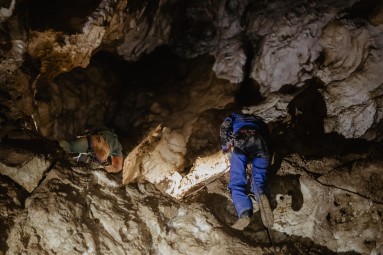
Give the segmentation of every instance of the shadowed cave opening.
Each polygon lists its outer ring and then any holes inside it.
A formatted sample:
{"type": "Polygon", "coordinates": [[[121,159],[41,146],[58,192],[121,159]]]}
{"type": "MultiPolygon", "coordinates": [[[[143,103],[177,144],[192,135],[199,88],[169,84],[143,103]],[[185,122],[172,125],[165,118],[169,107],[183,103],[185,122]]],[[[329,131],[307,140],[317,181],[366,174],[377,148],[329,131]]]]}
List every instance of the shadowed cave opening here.
{"type": "Polygon", "coordinates": [[[32,1],[28,1],[27,6],[29,13],[29,24],[33,30],[43,31],[51,29],[68,33],[73,34],[81,31],[82,25],[86,22],[88,15],[99,6],[101,0],[84,0],[80,1],[74,0],[60,1],[38,0],[34,0],[32,1]]]}
{"type": "MultiPolygon", "coordinates": [[[[51,83],[40,82],[36,96],[38,104],[38,127],[44,136],[53,139],[71,139],[80,134],[86,129],[101,125],[114,129],[119,136],[126,152],[130,151],[147,133],[151,129],[161,123],[173,129],[180,128],[179,123],[171,121],[172,115],[185,109],[190,102],[189,91],[193,89],[193,83],[209,78],[212,74],[211,69],[213,58],[207,55],[190,59],[185,59],[174,54],[169,47],[160,47],[150,54],[145,56],[139,61],[130,63],[111,53],[101,51],[93,56],[87,68],[76,68],[69,72],[59,75],[51,83]]],[[[212,139],[217,139],[218,133],[214,131],[215,135],[212,139]]],[[[214,147],[218,148],[218,141],[214,147]]]]}

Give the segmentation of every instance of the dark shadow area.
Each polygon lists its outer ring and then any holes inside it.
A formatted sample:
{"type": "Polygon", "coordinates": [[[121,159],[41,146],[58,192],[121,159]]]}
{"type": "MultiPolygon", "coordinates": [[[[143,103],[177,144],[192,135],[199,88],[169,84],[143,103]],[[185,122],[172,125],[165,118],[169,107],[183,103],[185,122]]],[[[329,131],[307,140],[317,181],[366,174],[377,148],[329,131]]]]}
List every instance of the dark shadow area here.
{"type": "Polygon", "coordinates": [[[324,119],[327,114],[326,104],[320,92],[317,90],[321,88],[321,82],[315,79],[308,81],[302,92],[295,97],[289,104],[287,109],[291,119],[285,123],[281,123],[273,129],[271,134],[275,153],[274,156],[274,163],[271,167],[271,176],[275,175],[279,168],[282,160],[286,155],[296,153],[304,156],[308,159],[321,158],[319,157],[342,155],[350,153],[360,153],[364,151],[373,144],[363,139],[345,139],[342,135],[335,133],[325,133],[324,128],[324,119]]]}
{"type": "MultiPolygon", "coordinates": [[[[127,150],[132,148],[153,128],[164,121],[171,113],[185,109],[188,105],[189,99],[185,91],[191,89],[187,87],[198,81],[208,73],[215,60],[211,57],[206,55],[191,59],[186,59],[177,55],[168,46],[163,46],[158,48],[138,61],[133,63],[129,63],[116,56],[106,52],[100,52],[91,60],[112,67],[114,73],[118,79],[118,84],[112,87],[111,96],[115,104],[116,110],[109,113],[107,121],[108,125],[114,128],[126,142],[127,150]],[[146,119],[143,124],[137,127],[137,122],[143,122],[140,120],[153,113],[153,102],[160,106],[162,112],[157,114],[166,114],[163,116],[157,116],[151,120],[146,119]],[[123,115],[125,119],[123,125],[116,125],[116,121],[123,115]]],[[[171,128],[175,123],[164,123],[171,128]]],[[[211,130],[203,129],[210,134],[211,130]]],[[[205,116],[212,115],[207,112],[205,116]]]]}
{"type": "Polygon", "coordinates": [[[81,28],[86,21],[89,14],[97,8],[101,1],[102,0],[80,0],[82,1],[74,0],[59,1],[41,0],[30,0],[28,3],[28,11],[29,23],[32,29],[32,30],[43,31],[50,29],[67,33],[72,34],[81,32],[81,28]]]}
{"type": "Polygon", "coordinates": [[[187,145],[187,152],[185,155],[185,170],[190,168],[195,161],[199,157],[206,157],[211,155],[217,152],[220,148],[220,139],[219,134],[220,130],[220,126],[225,118],[226,117],[226,113],[220,110],[215,109],[211,109],[199,115],[198,119],[193,123],[192,132],[189,138],[187,145]]]}
{"type": "Polygon", "coordinates": [[[360,18],[367,19],[372,15],[376,15],[378,11],[383,4],[383,2],[382,1],[370,0],[363,0],[357,2],[352,6],[348,12],[349,13],[347,17],[348,18],[352,19],[353,18],[360,18]]]}
{"type": "MultiPolygon", "coordinates": [[[[92,57],[89,66],[85,68],[76,68],[55,78],[52,83],[39,82],[36,100],[50,106],[56,112],[50,115],[55,120],[55,134],[59,134],[57,139],[71,139],[83,133],[85,129],[95,127],[95,122],[112,129],[117,133],[126,152],[128,152],[138,144],[149,131],[161,123],[170,128],[178,127],[176,122],[166,122],[174,112],[179,112],[190,106],[190,92],[193,85],[203,80],[210,79],[211,69],[215,58],[206,55],[190,59],[183,58],[175,54],[170,47],[164,46],[158,48],[150,54],[144,56],[138,62],[129,62],[110,52],[100,51],[92,57]],[[56,102],[68,102],[59,107],[56,102]],[[69,106],[76,101],[77,107],[69,106]]],[[[200,127],[207,135],[217,137],[219,132],[212,131],[215,127],[207,121],[214,117],[216,126],[220,120],[211,113],[205,113],[200,120],[210,127],[200,127]]],[[[206,143],[200,134],[196,139],[202,142],[201,148],[193,148],[202,152],[206,150],[210,153],[213,147],[220,144],[206,143]]]]}
{"type": "MultiPolygon", "coordinates": [[[[96,89],[101,86],[108,86],[108,89],[99,89],[105,93],[97,98],[82,100],[81,103],[90,103],[90,100],[94,100],[94,104],[102,104],[107,107],[105,116],[103,120],[103,124],[121,134],[130,136],[132,138],[141,137],[142,129],[134,128],[134,122],[142,117],[150,111],[151,104],[156,96],[165,93],[174,88],[174,83],[185,78],[187,74],[183,63],[185,60],[176,56],[169,48],[164,47],[156,50],[151,54],[143,57],[141,60],[134,63],[128,63],[119,56],[104,51],[100,51],[91,58],[89,66],[85,69],[79,67],[74,69],[70,72],[62,74],[55,78],[54,82],[58,84],[62,87],[73,84],[77,90],[69,88],[72,92],[70,96],[77,98],[86,97],[86,90],[91,89],[96,89]],[[123,129],[114,122],[119,114],[124,114],[124,125],[123,129]]],[[[36,100],[48,103],[52,100],[50,84],[44,83],[39,83],[36,96],[36,100]]],[[[61,118],[63,123],[70,121],[77,121],[69,118],[69,110],[56,117],[61,118]]],[[[90,112],[86,112],[86,117],[91,118],[94,113],[90,112]]],[[[73,133],[72,136],[78,135],[78,133],[73,133]]],[[[159,123],[152,123],[153,126],[159,123]]],[[[80,104],[80,108],[85,109],[80,104]]],[[[82,129],[92,127],[87,126],[82,129]]],[[[92,122],[90,118],[88,123],[92,122]]],[[[95,110],[103,110],[99,108],[95,110]]]]}
{"type": "MultiPolygon", "coordinates": [[[[11,159],[7,157],[7,153],[18,152],[26,153],[31,152],[38,154],[45,155],[47,156],[55,153],[55,150],[59,149],[58,143],[49,139],[38,136],[33,131],[17,129],[12,130],[4,136],[1,142],[2,146],[0,147],[0,151],[2,155],[0,157],[0,162],[6,163],[11,159]]],[[[12,163],[9,164],[12,165],[12,163]]]]}
{"type": "MultiPolygon", "coordinates": [[[[302,208],[304,200],[303,199],[303,195],[300,186],[299,177],[301,176],[295,175],[287,175],[285,176],[277,176],[273,177],[270,181],[270,187],[272,200],[270,201],[271,205],[271,207],[275,208],[276,206],[277,201],[275,201],[277,193],[278,194],[286,194],[292,197],[292,203],[291,207],[294,211],[298,211],[302,208]]],[[[279,198],[283,200],[283,197],[279,198]]]]}
{"type": "Polygon", "coordinates": [[[0,0],[0,8],[7,8],[7,9],[11,6],[12,0],[0,0]]]}
{"type": "Polygon", "coordinates": [[[290,102],[287,108],[289,115],[292,117],[291,122],[291,126],[295,132],[301,135],[307,136],[308,139],[312,137],[319,136],[324,134],[324,119],[327,114],[326,104],[322,96],[318,90],[322,85],[319,80],[311,80],[307,85],[307,87],[290,102]]]}
{"type": "Polygon", "coordinates": [[[181,1],[172,14],[174,17],[171,31],[172,45],[180,56],[196,56],[209,53],[209,48],[212,48],[216,47],[217,37],[217,33],[219,33],[219,29],[211,13],[204,11],[200,11],[201,6],[204,6],[208,8],[212,8],[213,2],[209,2],[197,0],[198,1],[181,1]]]}
{"type": "Polygon", "coordinates": [[[244,41],[244,48],[246,52],[246,62],[244,68],[244,78],[240,85],[240,89],[238,91],[236,95],[235,104],[241,108],[244,106],[248,106],[255,105],[261,101],[262,97],[259,91],[259,86],[254,80],[250,78],[250,74],[252,69],[252,64],[255,54],[256,48],[255,50],[251,42],[248,39],[244,41]]]}

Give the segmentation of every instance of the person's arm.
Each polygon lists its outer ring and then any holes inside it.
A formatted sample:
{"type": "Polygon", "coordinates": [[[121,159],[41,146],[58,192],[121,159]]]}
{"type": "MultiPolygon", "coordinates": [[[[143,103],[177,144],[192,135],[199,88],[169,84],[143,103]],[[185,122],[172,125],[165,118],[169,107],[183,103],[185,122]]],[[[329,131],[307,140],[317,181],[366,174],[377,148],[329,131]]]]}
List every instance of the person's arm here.
{"type": "Polygon", "coordinates": [[[112,164],[104,167],[105,170],[109,173],[117,173],[121,171],[122,169],[123,161],[123,157],[121,156],[113,156],[111,157],[112,161],[112,164]]]}
{"type": "Polygon", "coordinates": [[[232,117],[230,116],[228,117],[227,117],[221,125],[220,129],[221,147],[221,148],[223,152],[227,152],[230,151],[232,145],[233,131],[232,125],[233,121],[232,117]]]}

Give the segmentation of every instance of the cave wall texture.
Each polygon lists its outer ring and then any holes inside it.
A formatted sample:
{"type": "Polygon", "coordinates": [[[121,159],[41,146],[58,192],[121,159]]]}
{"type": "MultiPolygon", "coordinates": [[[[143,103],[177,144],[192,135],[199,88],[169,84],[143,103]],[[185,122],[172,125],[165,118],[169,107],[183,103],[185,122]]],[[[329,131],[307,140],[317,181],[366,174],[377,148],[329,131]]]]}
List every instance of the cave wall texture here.
{"type": "Polygon", "coordinates": [[[0,254],[369,254],[383,254],[383,0],[356,0],[264,0],[260,1],[240,0],[88,0],[82,1],[0,0],[0,228],[0,254]],[[271,232],[272,245],[257,210],[249,227],[240,233],[229,227],[236,219],[227,188],[228,162],[226,156],[219,152],[218,128],[228,111],[240,108],[263,117],[271,129],[275,148],[275,157],[269,173],[275,222],[271,232]],[[100,125],[109,126],[117,132],[126,154],[123,173],[110,174],[73,163],[58,147],[56,140],[73,138],[87,128],[100,125]]]}

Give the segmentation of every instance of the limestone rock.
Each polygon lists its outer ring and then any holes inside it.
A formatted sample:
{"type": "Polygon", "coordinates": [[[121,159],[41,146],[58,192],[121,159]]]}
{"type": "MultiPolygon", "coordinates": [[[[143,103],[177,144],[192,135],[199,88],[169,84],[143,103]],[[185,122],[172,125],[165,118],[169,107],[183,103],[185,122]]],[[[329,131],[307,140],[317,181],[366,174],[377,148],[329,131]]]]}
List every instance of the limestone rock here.
{"type": "Polygon", "coordinates": [[[230,41],[230,43],[224,46],[222,50],[216,53],[216,60],[212,70],[214,71],[218,78],[225,79],[230,81],[234,83],[238,83],[244,80],[244,68],[247,58],[243,48],[241,42],[230,41]]]}
{"type": "Polygon", "coordinates": [[[9,253],[20,253],[37,254],[43,251],[50,254],[63,254],[67,253],[78,254],[90,253],[137,254],[154,252],[158,254],[176,254],[213,252],[223,252],[234,247],[249,253],[261,253],[263,248],[251,247],[240,241],[232,238],[219,228],[217,221],[198,204],[186,206],[175,203],[161,196],[149,185],[140,185],[136,187],[122,187],[102,172],[90,172],[84,169],[74,168],[70,171],[60,168],[56,168],[49,173],[44,181],[27,201],[25,211],[18,216],[8,238],[9,253]]]}
{"type": "MultiPolygon", "coordinates": [[[[8,166],[0,162],[0,173],[9,177],[24,188],[30,193],[36,188],[43,177],[44,174],[50,165],[50,161],[45,159],[44,157],[39,156],[35,156],[25,157],[25,154],[21,153],[22,154],[17,155],[17,153],[12,152],[6,156],[15,158],[19,161],[17,165],[13,166],[8,166]]],[[[4,153],[4,151],[1,152],[4,153]]]]}
{"type": "MultiPolygon", "coordinates": [[[[0,7],[0,23],[1,23],[11,16],[15,7],[16,0],[13,0],[6,2],[4,6],[1,6],[0,7]]],[[[3,3],[1,4],[3,5],[3,3]]]]}
{"type": "Polygon", "coordinates": [[[370,133],[367,137],[366,133],[369,129],[381,121],[382,117],[381,109],[378,107],[381,101],[380,97],[372,96],[381,90],[382,82],[382,76],[376,71],[382,68],[381,54],[379,53],[381,48],[382,34],[376,30],[376,28],[368,24],[361,26],[352,22],[344,23],[332,23],[326,28],[322,36],[322,41],[323,47],[328,49],[326,52],[325,63],[332,63],[323,67],[318,74],[327,85],[323,93],[326,102],[328,115],[325,124],[325,128],[327,132],[335,131],[349,138],[354,137],[365,137],[369,139],[375,138],[376,134],[370,133]],[[343,36],[333,37],[334,34],[338,35],[343,34],[343,36]]]}
{"type": "Polygon", "coordinates": [[[17,185],[9,178],[5,176],[0,176],[0,225],[2,230],[2,234],[0,238],[0,254],[6,254],[8,247],[6,243],[9,232],[12,227],[14,223],[14,219],[21,213],[24,205],[24,201],[27,194],[27,192],[17,185]]]}
{"type": "Polygon", "coordinates": [[[298,158],[290,157],[282,163],[280,175],[299,174],[300,189],[304,198],[289,194],[276,194],[277,207],[274,212],[275,220],[274,227],[279,230],[290,234],[310,237],[314,242],[324,244],[334,251],[341,252],[353,250],[363,254],[370,254],[371,249],[379,249],[383,239],[381,232],[383,226],[381,222],[381,213],[383,209],[381,203],[381,184],[375,184],[373,188],[358,189],[360,182],[364,188],[371,185],[371,180],[376,178],[376,170],[382,166],[380,161],[369,162],[356,156],[349,155],[349,158],[336,159],[328,158],[321,159],[321,172],[318,178],[314,174],[317,164],[308,160],[305,166],[296,164],[301,164],[298,158]],[[291,206],[294,199],[304,201],[298,211],[293,211],[291,206]],[[349,160],[352,162],[357,160],[351,171],[341,166],[349,160]],[[356,224],[363,221],[362,225],[356,224]]]}
{"type": "Polygon", "coordinates": [[[104,0],[100,2],[99,7],[90,14],[87,20],[81,29],[81,33],[69,35],[53,30],[43,32],[33,31],[31,34],[31,41],[27,52],[35,59],[41,61],[40,72],[44,78],[50,81],[58,75],[69,71],[77,67],[86,67],[89,63],[93,50],[101,45],[106,29],[103,25],[106,22],[110,22],[113,11],[118,11],[114,9],[115,5],[115,0],[104,0]]]}
{"type": "Polygon", "coordinates": [[[126,1],[128,6],[120,19],[124,20],[123,24],[118,24],[117,28],[112,27],[113,30],[118,29],[118,36],[121,36],[122,42],[117,44],[117,52],[127,60],[132,61],[138,60],[143,54],[149,53],[159,46],[169,43],[171,33],[172,25],[176,16],[178,9],[177,5],[178,1],[172,1],[162,0],[157,2],[147,1],[138,8],[126,1]]]}
{"type": "Polygon", "coordinates": [[[37,1],[4,0],[0,7],[0,168],[0,226],[3,231],[0,240],[0,253],[19,254],[254,254],[333,254],[342,252],[374,255],[382,253],[382,166],[381,143],[383,139],[382,2],[329,0],[315,1],[162,0],[154,1],[102,0],[93,2],[84,17],[71,17],[65,21],[75,32],[35,29],[30,26],[28,17],[37,1]],[[261,115],[275,130],[274,137],[278,144],[272,171],[271,188],[275,222],[273,230],[274,247],[269,246],[268,234],[262,225],[258,206],[254,201],[254,213],[250,225],[240,233],[228,228],[237,220],[228,189],[228,160],[219,150],[219,126],[228,111],[247,103],[239,101],[249,83],[254,89],[248,96],[255,105],[247,105],[245,111],[261,115]],[[107,123],[120,132],[126,156],[123,176],[73,166],[63,158],[47,173],[51,161],[44,158],[57,147],[49,145],[47,150],[37,153],[39,144],[29,139],[15,138],[9,131],[11,125],[26,133],[39,133],[50,139],[67,139],[81,134],[87,127],[107,123]]]}

